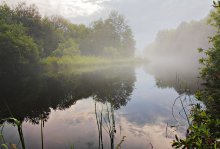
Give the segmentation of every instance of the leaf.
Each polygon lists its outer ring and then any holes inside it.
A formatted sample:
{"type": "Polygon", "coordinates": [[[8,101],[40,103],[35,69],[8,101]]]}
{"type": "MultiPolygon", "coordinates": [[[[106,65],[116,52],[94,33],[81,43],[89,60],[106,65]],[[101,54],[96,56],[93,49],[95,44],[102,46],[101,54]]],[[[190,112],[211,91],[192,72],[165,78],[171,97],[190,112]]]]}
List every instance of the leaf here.
{"type": "Polygon", "coordinates": [[[6,144],[2,144],[2,147],[6,149],[9,149],[6,144]]]}
{"type": "Polygon", "coordinates": [[[15,118],[10,118],[8,119],[14,121],[17,126],[20,126],[21,125],[20,121],[15,118]]]}
{"type": "Polygon", "coordinates": [[[177,136],[176,134],[175,136],[176,140],[179,141],[178,137],[177,136]]]}
{"type": "Polygon", "coordinates": [[[179,143],[180,142],[173,142],[172,147],[177,146],[179,143]]]}
{"type": "Polygon", "coordinates": [[[199,53],[203,51],[203,49],[201,48],[199,48],[197,49],[199,53]]]}
{"type": "Polygon", "coordinates": [[[203,64],[205,60],[204,58],[200,58],[199,61],[200,64],[203,64]]]}
{"type": "Polygon", "coordinates": [[[17,149],[16,144],[14,144],[10,143],[10,145],[13,149],[17,149]]]}
{"type": "Polygon", "coordinates": [[[213,4],[216,5],[216,3],[217,2],[213,1],[213,4]]]}

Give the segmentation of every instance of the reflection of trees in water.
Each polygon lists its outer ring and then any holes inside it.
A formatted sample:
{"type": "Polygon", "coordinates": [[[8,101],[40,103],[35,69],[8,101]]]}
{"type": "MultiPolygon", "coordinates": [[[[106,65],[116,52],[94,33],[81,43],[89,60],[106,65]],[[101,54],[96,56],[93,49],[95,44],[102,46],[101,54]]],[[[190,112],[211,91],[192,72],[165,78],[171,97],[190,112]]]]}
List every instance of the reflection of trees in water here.
{"type": "Polygon", "coordinates": [[[156,80],[156,85],[161,88],[173,88],[180,94],[186,93],[189,94],[194,94],[197,90],[202,88],[201,83],[203,82],[202,81],[199,77],[199,65],[194,63],[192,63],[185,61],[186,62],[182,62],[170,63],[166,62],[162,63],[153,63],[151,64],[146,68],[149,73],[153,74],[156,80]]]}
{"type": "Polygon", "coordinates": [[[125,106],[130,99],[130,96],[133,90],[134,83],[135,79],[134,76],[134,72],[129,69],[120,70],[120,72],[115,72],[117,73],[113,74],[109,72],[107,74],[104,78],[103,76],[105,75],[99,76],[98,77],[99,81],[98,79],[96,82],[101,89],[102,90],[98,90],[95,93],[94,99],[103,103],[107,103],[105,102],[111,103],[114,109],[118,109],[122,106],[125,106]]]}
{"type": "MultiPolygon", "coordinates": [[[[115,139],[116,129],[116,125],[114,109],[113,105],[110,103],[103,105],[105,104],[101,104],[101,109],[97,109],[97,104],[95,101],[95,114],[97,123],[99,139],[99,149],[103,149],[104,147],[103,135],[103,131],[107,133],[109,137],[110,147],[112,149],[114,149],[115,145],[115,139]]],[[[119,148],[122,142],[120,142],[120,144],[118,146],[119,148]]]]}
{"type": "Polygon", "coordinates": [[[186,93],[187,94],[191,95],[193,94],[201,88],[200,79],[195,77],[196,76],[191,76],[183,77],[185,76],[181,74],[177,74],[177,72],[174,78],[174,75],[170,75],[171,77],[173,76],[173,78],[170,78],[166,80],[161,80],[158,78],[156,78],[156,85],[161,88],[173,88],[180,94],[186,93]],[[193,78],[194,77],[196,78],[193,78]]]}
{"type": "Polygon", "coordinates": [[[134,71],[130,69],[122,70],[120,70],[120,74],[117,69],[113,71],[114,73],[109,72],[113,70],[110,70],[108,73],[104,72],[108,75],[104,75],[100,73],[97,75],[98,80],[96,80],[97,85],[101,87],[102,90],[97,90],[94,95],[94,100],[102,103],[101,105],[102,109],[97,109],[97,106],[95,102],[95,112],[98,130],[99,138],[99,149],[103,149],[104,146],[103,141],[103,131],[107,133],[109,137],[110,147],[112,149],[115,147],[115,140],[116,126],[114,110],[118,110],[121,106],[125,106],[130,99],[131,93],[132,93],[135,79],[134,75],[134,71]]]}
{"type": "Polygon", "coordinates": [[[109,69],[90,72],[84,73],[80,75],[72,74],[57,74],[52,76],[45,74],[43,75],[36,72],[24,75],[14,75],[10,76],[6,75],[4,76],[0,75],[0,82],[1,80],[0,89],[1,90],[0,97],[1,106],[0,113],[0,119],[8,117],[14,117],[21,121],[25,120],[30,121],[35,124],[39,123],[41,119],[48,120],[51,109],[58,109],[63,110],[70,107],[72,105],[78,100],[92,96],[97,100],[104,103],[109,102],[113,104],[115,109],[117,109],[126,104],[133,89],[135,79],[134,72],[133,68],[109,68],[109,69]]]}
{"type": "Polygon", "coordinates": [[[219,118],[220,112],[220,108],[218,108],[218,105],[220,105],[220,82],[218,77],[214,80],[209,80],[209,82],[212,81],[212,84],[207,83],[206,81],[202,81],[202,79],[197,77],[200,76],[198,67],[202,67],[197,64],[196,65],[196,60],[192,61],[187,61],[187,60],[183,62],[167,63],[169,62],[159,63],[151,63],[150,66],[146,67],[146,70],[154,76],[156,80],[156,83],[157,87],[165,88],[170,87],[168,88],[173,88],[181,95],[185,93],[188,95],[191,95],[197,93],[195,92],[202,89],[206,96],[202,102],[203,102],[207,109],[215,118],[219,118]],[[211,95],[212,97],[209,96],[211,95]]]}

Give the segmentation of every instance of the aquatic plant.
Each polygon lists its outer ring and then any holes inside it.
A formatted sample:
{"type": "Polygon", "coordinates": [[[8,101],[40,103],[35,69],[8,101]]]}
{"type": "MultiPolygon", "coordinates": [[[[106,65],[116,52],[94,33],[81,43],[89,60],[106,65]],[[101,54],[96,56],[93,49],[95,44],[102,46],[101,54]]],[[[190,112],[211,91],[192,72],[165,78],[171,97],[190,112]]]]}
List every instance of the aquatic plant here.
{"type": "MultiPolygon", "coordinates": [[[[27,148],[25,146],[25,142],[23,134],[22,126],[22,122],[21,122],[15,118],[5,118],[7,119],[3,119],[3,121],[10,121],[14,124],[13,125],[17,127],[17,130],[19,134],[19,138],[22,146],[22,149],[23,149],[27,148]]],[[[2,126],[1,133],[1,137],[3,141],[2,147],[4,147],[4,148],[8,149],[8,145],[7,147],[5,140],[3,136],[3,132],[4,124],[2,126]]],[[[11,147],[15,149],[16,147],[16,145],[14,144],[10,144],[11,147]]]]}

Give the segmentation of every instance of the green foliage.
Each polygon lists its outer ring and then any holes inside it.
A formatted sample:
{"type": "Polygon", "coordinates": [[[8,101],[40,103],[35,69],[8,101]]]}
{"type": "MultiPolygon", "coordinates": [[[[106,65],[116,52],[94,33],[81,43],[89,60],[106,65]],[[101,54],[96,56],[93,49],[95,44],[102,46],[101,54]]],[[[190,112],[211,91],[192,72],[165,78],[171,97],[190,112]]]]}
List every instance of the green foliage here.
{"type": "Polygon", "coordinates": [[[0,20],[0,48],[1,46],[0,52],[0,56],[1,62],[0,67],[1,65],[1,71],[5,72],[6,71],[15,70],[19,69],[25,64],[33,64],[39,61],[39,51],[36,44],[34,42],[31,37],[26,35],[25,33],[25,29],[22,25],[18,24],[7,24],[4,20],[0,20]]]}
{"type": "Polygon", "coordinates": [[[98,57],[80,56],[71,56],[65,55],[67,56],[63,56],[59,58],[55,57],[49,57],[43,60],[42,63],[43,64],[52,65],[50,64],[57,66],[57,65],[62,66],[85,66],[100,65],[104,65],[112,62],[110,60],[98,57]]]}
{"type": "Polygon", "coordinates": [[[57,57],[61,57],[67,55],[72,56],[76,55],[75,56],[80,54],[79,47],[78,45],[74,40],[70,39],[64,42],[59,44],[58,48],[54,51],[53,51],[52,55],[57,57]]]}
{"type": "Polygon", "coordinates": [[[217,141],[220,136],[220,134],[218,130],[220,129],[220,120],[218,119],[214,119],[209,115],[207,114],[206,110],[202,109],[200,105],[198,104],[192,108],[191,115],[192,123],[188,129],[187,131],[187,135],[186,139],[181,139],[176,136],[175,135],[175,139],[173,142],[172,146],[176,148],[200,148],[211,149],[217,147],[217,146],[220,147],[217,141]]]}
{"type": "MultiPolygon", "coordinates": [[[[12,118],[1,119],[4,121],[8,121],[12,122],[13,126],[17,127],[18,133],[19,133],[19,137],[22,147],[22,149],[25,149],[26,148],[25,144],[24,135],[23,137],[22,123],[18,120],[17,119],[12,117],[12,118]]],[[[11,143],[8,144],[14,149],[17,149],[16,145],[11,143]]],[[[8,149],[8,146],[3,140],[4,144],[3,142],[2,147],[5,147],[3,148],[8,149]]],[[[4,123],[3,126],[4,128],[4,123]]]]}
{"type": "Polygon", "coordinates": [[[213,7],[220,7],[220,1],[213,1],[213,7]]]}
{"type": "Polygon", "coordinates": [[[62,31],[63,36],[64,40],[69,39],[69,38],[73,39],[78,42],[78,43],[84,39],[85,39],[88,34],[90,30],[89,28],[82,24],[79,25],[71,23],[71,22],[61,17],[53,16],[54,17],[50,18],[51,22],[55,28],[62,31]]]}
{"type": "Polygon", "coordinates": [[[27,6],[25,3],[19,3],[14,9],[10,10],[13,11],[13,21],[16,23],[20,23],[25,27],[27,28],[27,34],[32,37],[37,44],[40,50],[41,48],[42,50],[41,56],[48,56],[50,55],[52,51],[56,49],[59,43],[62,39],[62,34],[57,30],[54,27],[51,21],[47,18],[43,18],[40,14],[36,6],[34,5],[27,6]]]}
{"type": "Polygon", "coordinates": [[[105,47],[103,53],[103,54],[105,57],[114,58],[121,56],[120,55],[117,49],[112,47],[105,47]]]}
{"type": "Polygon", "coordinates": [[[63,52],[62,48],[65,47],[69,48],[66,54],[75,55],[73,54],[79,55],[81,50],[80,48],[79,50],[79,45],[87,36],[90,30],[89,28],[82,24],[79,25],[71,23],[71,22],[63,18],[53,16],[55,17],[50,18],[50,21],[55,30],[59,32],[61,37],[60,36],[61,41],[58,44],[57,48],[56,48],[52,50],[56,50],[56,53],[52,52],[52,55],[56,54],[54,55],[58,56],[65,55],[63,52]],[[73,50],[70,50],[71,46],[72,46],[73,50]],[[73,53],[70,52],[72,51],[73,53]]]}
{"type": "Polygon", "coordinates": [[[51,66],[56,68],[57,66],[61,68],[63,66],[76,67],[74,66],[80,67],[84,66],[85,67],[94,66],[94,67],[98,66],[109,65],[129,64],[138,64],[143,63],[144,59],[127,58],[123,58],[117,59],[119,58],[113,59],[109,59],[101,57],[89,56],[70,56],[66,55],[66,56],[59,57],[51,56],[44,59],[41,62],[42,65],[46,65],[49,67],[51,66]]]}
{"type": "MultiPolygon", "coordinates": [[[[42,17],[35,5],[28,6],[24,3],[20,3],[14,8],[9,7],[7,4],[3,3],[0,7],[0,44],[1,48],[0,50],[1,66],[2,72],[10,72],[10,69],[17,73],[17,69],[23,69],[23,65],[36,64],[43,59],[43,64],[50,63],[59,64],[55,62],[63,63],[63,61],[72,63],[78,55],[101,56],[115,58],[120,55],[127,56],[133,56],[134,52],[134,41],[131,29],[126,23],[125,18],[116,12],[112,12],[106,20],[95,21],[91,27],[87,27],[82,24],[78,25],[60,17],[42,17]],[[56,59],[60,57],[60,60],[56,59]],[[70,58],[74,58],[71,61],[70,58]]],[[[85,60],[85,57],[81,58],[85,60]]]]}
{"type": "Polygon", "coordinates": [[[135,42],[133,38],[132,32],[130,28],[127,24],[125,19],[123,16],[116,12],[112,12],[107,19],[103,20],[101,19],[97,21],[93,22],[93,24],[91,28],[91,30],[85,40],[84,39],[80,45],[80,48],[82,52],[82,54],[87,55],[96,55],[100,56],[105,55],[105,50],[103,50],[107,47],[110,47],[116,49],[121,56],[126,56],[130,57],[134,55],[135,46],[135,42]]]}
{"type": "Polygon", "coordinates": [[[24,3],[20,3],[14,8],[10,8],[8,5],[4,4],[0,6],[0,11],[1,19],[2,19],[8,24],[21,24],[26,29],[25,31],[26,35],[31,37],[37,45],[40,50],[41,48],[40,55],[44,57],[48,56],[52,53],[51,52],[57,48],[59,43],[63,40],[63,36],[61,30],[57,29],[53,24],[53,23],[49,18],[45,17],[43,18],[40,14],[38,10],[35,5],[32,5],[28,6],[24,3]]]}
{"type": "Polygon", "coordinates": [[[0,145],[5,149],[8,149],[7,145],[5,144],[0,145]]]}
{"type": "Polygon", "coordinates": [[[220,11],[219,2],[213,2],[215,7],[214,11],[210,14],[210,18],[209,23],[216,28],[216,34],[212,37],[209,38],[212,45],[212,47],[206,50],[200,48],[198,51],[204,53],[205,57],[200,59],[200,63],[202,63],[203,67],[201,70],[201,76],[205,82],[205,89],[198,92],[197,91],[196,98],[204,102],[206,109],[201,108],[201,106],[197,104],[192,108],[191,115],[192,123],[188,129],[186,139],[179,139],[176,135],[176,140],[173,141],[173,147],[180,148],[180,147],[187,148],[202,148],[209,149],[216,148],[214,149],[220,148],[219,137],[220,139],[220,111],[218,107],[220,103],[220,64],[220,18],[220,11]]]}
{"type": "MultiPolygon", "coordinates": [[[[220,7],[215,7],[215,9],[211,12],[209,20],[209,22],[214,28],[215,26],[216,31],[215,35],[209,38],[210,42],[213,45],[208,49],[203,49],[199,50],[202,51],[205,55],[205,57],[201,58],[200,61],[203,65],[202,69],[201,70],[201,75],[205,82],[205,90],[202,91],[202,96],[203,96],[201,100],[204,102],[207,108],[207,111],[211,114],[213,118],[220,118],[220,110],[216,106],[220,104],[220,91],[219,93],[220,87],[220,43],[220,15],[220,7]]],[[[218,5],[218,1],[213,4],[218,5]]]]}
{"type": "Polygon", "coordinates": [[[70,145],[72,146],[69,148],[74,149],[74,145],[70,145]]]}
{"type": "Polygon", "coordinates": [[[3,3],[4,4],[0,5],[0,16],[1,20],[5,20],[7,22],[13,22],[13,12],[9,6],[7,4],[3,3]]]}

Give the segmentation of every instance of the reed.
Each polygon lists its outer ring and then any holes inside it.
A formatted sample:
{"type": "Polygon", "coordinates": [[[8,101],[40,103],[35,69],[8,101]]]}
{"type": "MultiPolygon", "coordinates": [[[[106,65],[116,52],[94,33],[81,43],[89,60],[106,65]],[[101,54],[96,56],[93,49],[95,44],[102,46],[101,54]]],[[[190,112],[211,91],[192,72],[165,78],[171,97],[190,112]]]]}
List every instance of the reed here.
{"type": "MultiPolygon", "coordinates": [[[[26,149],[24,137],[23,135],[22,124],[20,121],[15,118],[5,118],[7,119],[3,119],[3,121],[12,121],[15,127],[16,125],[17,129],[17,130],[19,134],[19,138],[22,146],[22,149],[26,149]]],[[[4,126],[3,124],[2,128],[1,133],[3,140],[2,148],[3,147],[6,149],[9,147],[7,146],[3,136],[2,133],[4,126]]],[[[15,148],[14,144],[10,144],[11,147],[14,148],[15,148]]]]}

